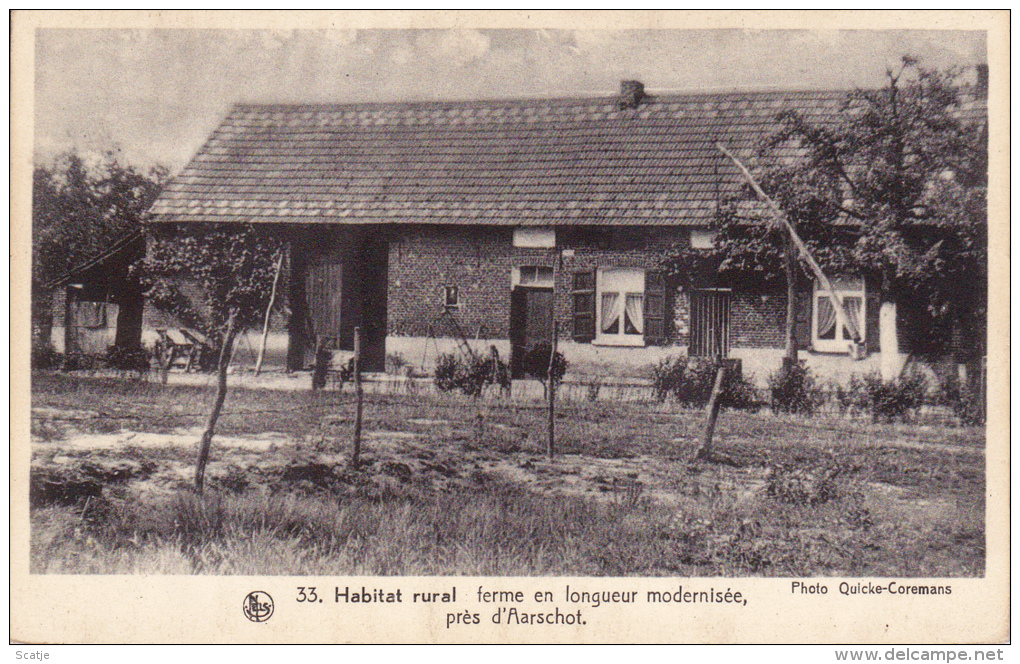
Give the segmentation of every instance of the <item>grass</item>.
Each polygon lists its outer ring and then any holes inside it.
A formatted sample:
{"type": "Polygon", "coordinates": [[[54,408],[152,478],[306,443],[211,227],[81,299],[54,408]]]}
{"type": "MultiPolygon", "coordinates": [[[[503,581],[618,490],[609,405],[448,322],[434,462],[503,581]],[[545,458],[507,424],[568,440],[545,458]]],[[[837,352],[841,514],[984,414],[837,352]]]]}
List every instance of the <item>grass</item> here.
{"type": "MultiPolygon", "coordinates": [[[[719,418],[717,449],[745,468],[773,469],[764,486],[748,495],[718,467],[688,461],[701,431],[701,414],[660,405],[599,403],[564,405],[557,427],[561,454],[593,459],[625,460],[643,457],[669,464],[673,502],[654,501],[638,483],[608,485],[603,498],[539,494],[513,482],[479,473],[474,482],[440,488],[418,481],[342,492],[302,491],[287,486],[220,488],[200,498],[189,491],[141,495],[112,486],[87,504],[41,504],[32,506],[31,568],[34,573],[172,574],[563,575],[598,576],[981,576],[984,572],[984,431],[728,413],[719,418]],[[840,471],[820,489],[818,478],[834,468],[840,471]]],[[[445,396],[371,395],[366,405],[366,432],[414,432],[436,448],[453,440],[467,455],[541,455],[547,414],[539,407],[445,396]]],[[[162,432],[202,424],[211,395],[200,388],[40,374],[33,381],[33,406],[98,411],[102,417],[77,421],[78,430],[108,431],[113,421],[133,430],[162,432]]],[[[219,430],[225,436],[280,431],[297,440],[349,437],[351,396],[344,393],[296,393],[232,389],[219,430]]],[[[39,422],[35,458],[44,460],[62,434],[50,424],[39,422]]],[[[138,449],[118,452],[150,460],[191,461],[191,451],[138,449]]]]}
{"type": "Polygon", "coordinates": [[[79,508],[50,506],[33,510],[33,573],[445,575],[734,576],[970,576],[980,574],[983,542],[980,513],[950,514],[934,521],[909,514],[892,515],[872,512],[853,491],[820,506],[789,504],[763,496],[742,504],[723,492],[674,508],[643,501],[612,503],[569,497],[538,497],[506,485],[483,493],[392,496],[383,500],[332,500],[321,496],[183,493],[156,502],[106,501],[83,519],[79,508]],[[948,554],[967,548],[970,564],[948,554]]]}

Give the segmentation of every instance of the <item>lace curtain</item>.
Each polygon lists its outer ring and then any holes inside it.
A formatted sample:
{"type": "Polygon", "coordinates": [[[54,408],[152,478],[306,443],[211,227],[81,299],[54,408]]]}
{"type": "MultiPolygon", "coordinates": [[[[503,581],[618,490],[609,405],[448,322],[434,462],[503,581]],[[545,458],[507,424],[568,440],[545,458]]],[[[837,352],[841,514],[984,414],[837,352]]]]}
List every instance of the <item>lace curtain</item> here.
{"type": "Polygon", "coordinates": [[[603,333],[616,333],[618,330],[618,323],[621,313],[619,309],[620,300],[619,293],[611,292],[602,293],[600,328],[603,333]]]}
{"type": "Polygon", "coordinates": [[[642,334],[644,325],[643,318],[643,295],[639,294],[632,294],[628,293],[626,297],[626,320],[628,324],[625,333],[630,334],[642,334]]]}
{"type": "MultiPolygon", "coordinates": [[[[818,297],[818,329],[817,334],[819,339],[835,339],[836,313],[835,307],[828,296],[818,297]]],[[[850,339],[860,339],[862,307],[862,300],[858,297],[843,297],[844,316],[847,327],[845,336],[850,339]]]]}

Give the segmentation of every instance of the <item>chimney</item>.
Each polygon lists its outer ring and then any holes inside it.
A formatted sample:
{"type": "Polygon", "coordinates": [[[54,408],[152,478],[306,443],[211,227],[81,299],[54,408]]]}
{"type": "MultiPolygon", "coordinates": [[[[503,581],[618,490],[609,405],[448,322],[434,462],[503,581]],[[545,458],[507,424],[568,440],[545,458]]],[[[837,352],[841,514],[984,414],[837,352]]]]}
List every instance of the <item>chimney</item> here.
{"type": "Polygon", "coordinates": [[[975,94],[978,99],[987,99],[988,89],[988,80],[989,72],[987,63],[976,64],[976,73],[975,94]]]}
{"type": "Polygon", "coordinates": [[[631,109],[636,108],[644,97],[644,86],[640,81],[632,80],[622,80],[619,106],[621,110],[630,108],[631,109]]]}

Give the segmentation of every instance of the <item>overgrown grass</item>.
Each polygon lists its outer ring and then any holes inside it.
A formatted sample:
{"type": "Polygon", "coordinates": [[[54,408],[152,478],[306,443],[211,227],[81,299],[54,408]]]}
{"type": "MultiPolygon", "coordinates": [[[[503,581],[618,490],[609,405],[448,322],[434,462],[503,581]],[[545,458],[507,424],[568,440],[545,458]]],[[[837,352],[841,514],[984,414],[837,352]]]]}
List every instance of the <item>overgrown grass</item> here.
{"type": "Polygon", "coordinates": [[[891,575],[971,576],[983,574],[983,527],[980,509],[952,507],[932,520],[917,514],[888,514],[889,507],[871,505],[853,482],[844,482],[820,505],[760,493],[747,500],[718,487],[690,495],[678,505],[657,505],[629,491],[610,502],[574,497],[540,497],[505,484],[480,492],[393,495],[381,500],[250,493],[197,496],[187,491],[152,503],[125,499],[102,500],[87,507],[42,507],[32,512],[32,571],[38,573],[132,573],[406,575],[631,575],[724,576],[891,575]]]}

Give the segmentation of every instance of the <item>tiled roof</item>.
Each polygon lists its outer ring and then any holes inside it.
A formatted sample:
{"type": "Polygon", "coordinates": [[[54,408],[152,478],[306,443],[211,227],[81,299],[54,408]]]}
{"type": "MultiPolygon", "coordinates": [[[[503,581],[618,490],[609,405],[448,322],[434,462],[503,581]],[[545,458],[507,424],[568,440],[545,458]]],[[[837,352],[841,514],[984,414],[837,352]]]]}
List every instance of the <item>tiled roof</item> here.
{"type": "Polygon", "coordinates": [[[620,110],[618,97],[581,99],[358,105],[237,105],[185,169],[171,181],[152,208],[155,221],[378,223],[448,223],[512,225],[619,224],[630,225],[705,224],[722,196],[741,185],[738,172],[713,145],[718,141],[748,159],[757,141],[774,127],[777,112],[790,107],[817,121],[835,114],[846,92],[770,92],[647,96],[637,108],[620,110]]]}

